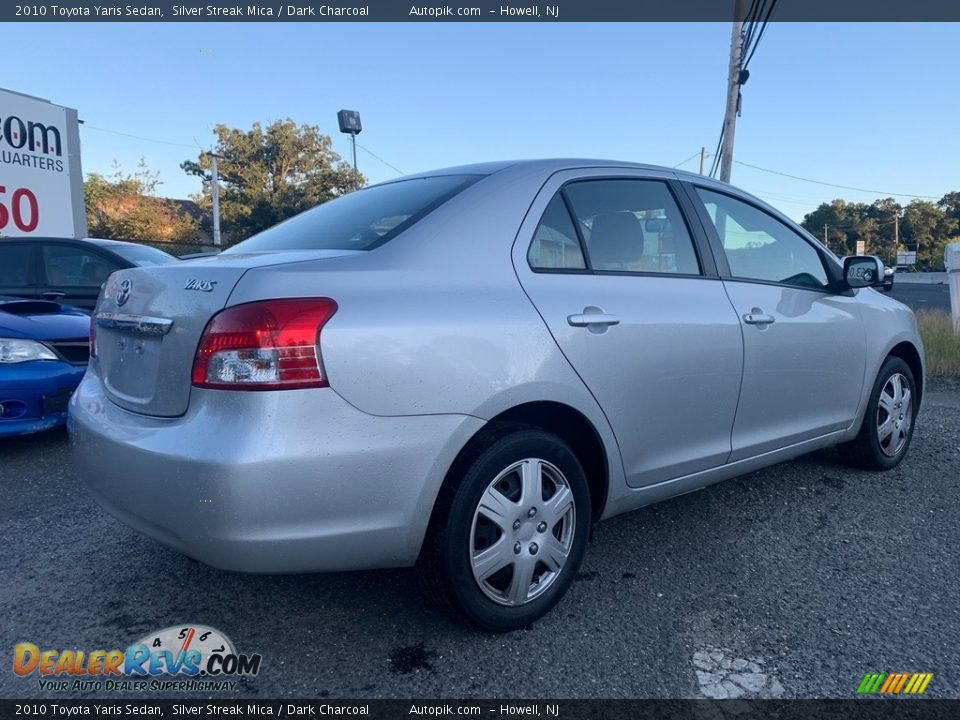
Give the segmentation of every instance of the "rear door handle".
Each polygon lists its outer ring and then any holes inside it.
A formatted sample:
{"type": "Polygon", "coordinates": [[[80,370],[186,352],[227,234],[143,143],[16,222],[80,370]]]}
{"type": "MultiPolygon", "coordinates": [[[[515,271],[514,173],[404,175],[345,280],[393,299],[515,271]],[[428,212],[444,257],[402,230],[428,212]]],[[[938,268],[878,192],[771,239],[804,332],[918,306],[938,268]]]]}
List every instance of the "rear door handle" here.
{"type": "Polygon", "coordinates": [[[46,291],[41,293],[41,297],[48,300],[55,300],[60,299],[66,296],[66,292],[56,291],[46,291]]]}
{"type": "Polygon", "coordinates": [[[611,314],[593,312],[589,313],[574,314],[567,317],[568,324],[574,327],[605,326],[611,326],[619,324],[619,318],[611,314]]]}
{"type": "Polygon", "coordinates": [[[775,317],[771,315],[756,311],[756,308],[755,311],[744,315],[743,319],[745,323],[755,325],[767,325],[775,322],[775,317]]]}

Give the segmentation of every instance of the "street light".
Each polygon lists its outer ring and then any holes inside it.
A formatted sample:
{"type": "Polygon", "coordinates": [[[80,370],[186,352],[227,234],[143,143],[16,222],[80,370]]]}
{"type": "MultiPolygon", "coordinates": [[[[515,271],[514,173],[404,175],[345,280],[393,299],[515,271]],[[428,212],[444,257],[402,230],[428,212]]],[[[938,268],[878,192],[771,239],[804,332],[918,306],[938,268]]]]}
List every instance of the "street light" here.
{"type": "Polygon", "coordinates": [[[357,167],[356,144],[356,137],[362,130],[361,120],[358,112],[350,110],[340,110],[337,114],[340,132],[351,135],[352,154],[354,173],[354,189],[359,188],[359,176],[357,167]]]}

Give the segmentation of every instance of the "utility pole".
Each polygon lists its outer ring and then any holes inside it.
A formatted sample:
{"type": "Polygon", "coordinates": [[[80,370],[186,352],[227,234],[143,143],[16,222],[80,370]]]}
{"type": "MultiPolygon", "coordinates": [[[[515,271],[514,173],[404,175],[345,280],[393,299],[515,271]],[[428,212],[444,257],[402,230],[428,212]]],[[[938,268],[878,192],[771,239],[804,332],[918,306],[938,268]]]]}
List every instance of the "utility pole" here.
{"type": "Polygon", "coordinates": [[[357,163],[356,144],[356,136],[355,132],[350,134],[352,149],[352,156],[354,175],[354,190],[359,189],[359,176],[357,163]]]}
{"type": "Polygon", "coordinates": [[[739,107],[743,42],[743,25],[745,0],[735,0],[734,19],[732,26],[728,82],[727,100],[723,131],[723,140],[721,150],[720,179],[725,182],[730,182],[732,166],[736,124],[736,120],[739,107]]]}
{"type": "Polygon", "coordinates": [[[899,243],[900,245],[899,236],[899,213],[895,213],[894,219],[895,229],[894,237],[895,241],[895,253],[899,252],[899,243]]]}
{"type": "Polygon", "coordinates": [[[824,232],[823,241],[824,246],[829,248],[828,241],[828,225],[824,223],[823,228],[824,232]]]}
{"type": "Polygon", "coordinates": [[[213,225],[213,244],[216,248],[221,246],[220,216],[219,201],[219,183],[217,161],[219,156],[215,153],[209,151],[208,155],[211,162],[211,186],[213,225]]]}
{"type": "Polygon", "coordinates": [[[700,155],[699,174],[703,176],[704,172],[706,155],[706,147],[701,147],[700,155]]]}
{"type": "Polygon", "coordinates": [[[362,131],[362,125],[358,111],[344,110],[338,112],[338,121],[340,132],[351,135],[351,140],[353,167],[354,172],[353,177],[354,190],[359,189],[359,176],[357,164],[356,147],[356,135],[362,131]]]}

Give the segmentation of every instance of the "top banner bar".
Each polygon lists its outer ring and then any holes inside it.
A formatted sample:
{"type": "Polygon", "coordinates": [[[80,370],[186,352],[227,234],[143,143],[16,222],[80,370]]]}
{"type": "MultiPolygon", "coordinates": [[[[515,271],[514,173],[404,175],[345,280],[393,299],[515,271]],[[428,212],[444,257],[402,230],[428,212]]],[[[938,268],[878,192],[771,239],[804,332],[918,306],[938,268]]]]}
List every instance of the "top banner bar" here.
{"type": "MultiPolygon", "coordinates": [[[[317,2],[308,0],[239,2],[200,2],[156,0],[137,0],[130,4],[69,0],[28,4],[3,3],[0,7],[0,21],[9,22],[413,22],[589,22],[732,21],[736,4],[731,0],[551,0],[537,3],[477,0],[447,4],[426,4],[417,0],[369,0],[357,2],[317,2]]],[[[882,22],[960,21],[960,0],[779,0],[770,19],[775,22],[882,22]]]]}

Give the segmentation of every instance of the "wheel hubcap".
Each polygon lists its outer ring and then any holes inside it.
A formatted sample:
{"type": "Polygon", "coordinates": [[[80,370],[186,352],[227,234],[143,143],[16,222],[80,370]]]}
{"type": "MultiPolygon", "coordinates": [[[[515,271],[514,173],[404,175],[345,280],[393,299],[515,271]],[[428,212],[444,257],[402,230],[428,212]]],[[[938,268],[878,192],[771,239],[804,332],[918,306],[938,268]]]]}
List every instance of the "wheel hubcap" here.
{"type": "Polygon", "coordinates": [[[881,451],[888,457],[892,457],[901,452],[906,443],[913,420],[911,391],[906,377],[900,373],[896,373],[886,381],[880,394],[877,412],[877,437],[881,451]]]}
{"type": "Polygon", "coordinates": [[[576,518],[574,498],[568,482],[560,470],[545,460],[531,458],[517,462],[504,470],[488,485],[475,511],[471,531],[470,550],[471,566],[474,578],[486,596],[502,605],[517,606],[530,602],[545,592],[558,579],[572,548],[576,518]]]}

